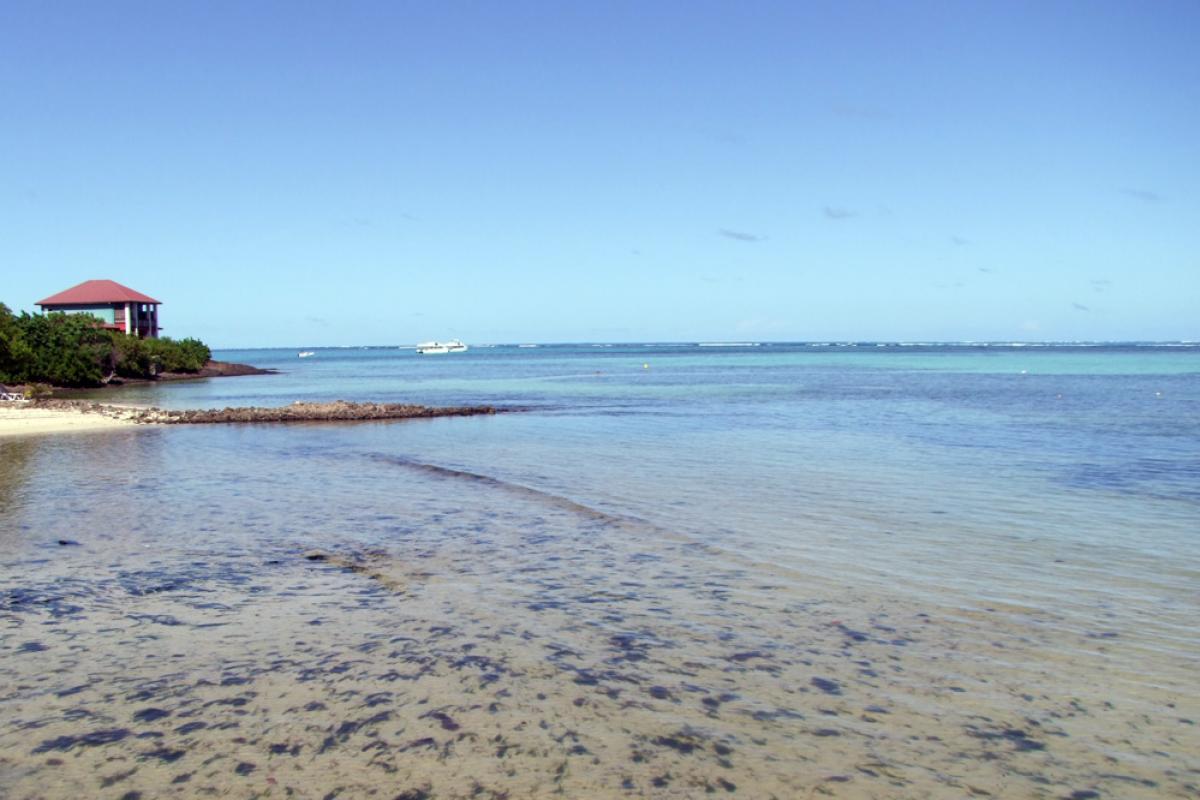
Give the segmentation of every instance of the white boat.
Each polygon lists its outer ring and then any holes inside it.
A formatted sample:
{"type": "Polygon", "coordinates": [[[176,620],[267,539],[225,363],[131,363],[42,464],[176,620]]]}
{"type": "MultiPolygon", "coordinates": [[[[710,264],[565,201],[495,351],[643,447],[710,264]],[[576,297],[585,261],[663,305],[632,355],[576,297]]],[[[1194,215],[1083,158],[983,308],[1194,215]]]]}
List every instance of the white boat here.
{"type": "Polygon", "coordinates": [[[464,352],[468,350],[468,346],[458,339],[453,339],[445,342],[433,341],[418,343],[415,350],[419,354],[441,354],[459,352],[464,352]]]}
{"type": "Polygon", "coordinates": [[[298,353],[298,358],[305,358],[310,357],[315,355],[315,351],[302,351],[298,353]]]}

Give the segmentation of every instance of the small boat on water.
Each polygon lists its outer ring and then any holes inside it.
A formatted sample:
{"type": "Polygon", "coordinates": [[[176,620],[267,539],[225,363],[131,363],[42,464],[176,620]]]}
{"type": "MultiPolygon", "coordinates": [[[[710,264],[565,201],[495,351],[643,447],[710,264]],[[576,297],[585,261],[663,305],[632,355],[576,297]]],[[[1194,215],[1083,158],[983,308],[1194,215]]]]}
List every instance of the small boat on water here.
{"type": "Polygon", "coordinates": [[[298,353],[298,358],[305,358],[310,357],[315,355],[315,351],[302,351],[298,353]]]}
{"type": "Polygon", "coordinates": [[[453,339],[445,342],[433,341],[419,343],[416,347],[417,354],[440,354],[460,352],[464,352],[468,350],[468,346],[458,339],[453,339]]]}

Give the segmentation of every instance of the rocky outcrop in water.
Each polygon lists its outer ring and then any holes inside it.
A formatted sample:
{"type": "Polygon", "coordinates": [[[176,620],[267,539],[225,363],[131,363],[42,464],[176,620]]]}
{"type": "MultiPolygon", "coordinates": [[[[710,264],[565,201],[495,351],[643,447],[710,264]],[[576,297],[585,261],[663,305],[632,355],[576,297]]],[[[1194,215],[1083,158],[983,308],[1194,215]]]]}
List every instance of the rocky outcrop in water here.
{"type": "Polygon", "coordinates": [[[215,377],[231,377],[251,375],[257,375],[278,374],[278,370],[255,367],[250,365],[222,361],[210,360],[202,369],[195,373],[176,373],[166,372],[158,374],[158,380],[178,380],[215,377]]]}
{"type": "Polygon", "coordinates": [[[276,407],[242,407],[238,408],[175,410],[168,409],[127,407],[77,400],[50,399],[38,401],[33,405],[42,408],[69,410],[102,415],[144,424],[198,424],[357,421],[487,415],[514,410],[487,406],[434,407],[410,404],[386,403],[359,403],[341,400],[323,403],[297,401],[288,406],[276,407]]]}

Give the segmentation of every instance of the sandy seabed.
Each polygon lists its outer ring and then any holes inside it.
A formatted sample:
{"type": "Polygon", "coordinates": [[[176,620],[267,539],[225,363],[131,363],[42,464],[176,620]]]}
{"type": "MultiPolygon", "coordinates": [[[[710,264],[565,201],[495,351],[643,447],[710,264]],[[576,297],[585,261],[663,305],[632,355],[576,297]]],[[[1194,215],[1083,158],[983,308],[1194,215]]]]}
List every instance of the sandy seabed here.
{"type": "Polygon", "coordinates": [[[0,595],[0,795],[13,798],[287,797],[400,799],[569,797],[928,798],[1144,798],[1197,796],[1200,767],[1194,664],[1172,657],[1155,658],[1136,629],[1066,629],[1051,610],[1006,605],[970,610],[928,605],[855,587],[848,579],[798,575],[565,502],[534,504],[500,486],[481,486],[479,504],[497,509],[490,517],[411,511],[407,538],[374,550],[345,545],[233,549],[113,548],[97,542],[47,541],[48,556],[0,595]]]}

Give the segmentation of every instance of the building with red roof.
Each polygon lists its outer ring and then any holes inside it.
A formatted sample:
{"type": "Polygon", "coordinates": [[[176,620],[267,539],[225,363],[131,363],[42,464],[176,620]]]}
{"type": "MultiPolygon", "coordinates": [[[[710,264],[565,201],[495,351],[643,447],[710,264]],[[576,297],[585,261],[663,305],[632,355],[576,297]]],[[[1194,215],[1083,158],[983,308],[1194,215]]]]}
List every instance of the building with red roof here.
{"type": "Polygon", "coordinates": [[[160,301],[110,280],[89,280],[37,302],[44,312],[88,313],[100,319],[102,327],[145,338],[157,338],[159,333],[158,312],[160,301]]]}

